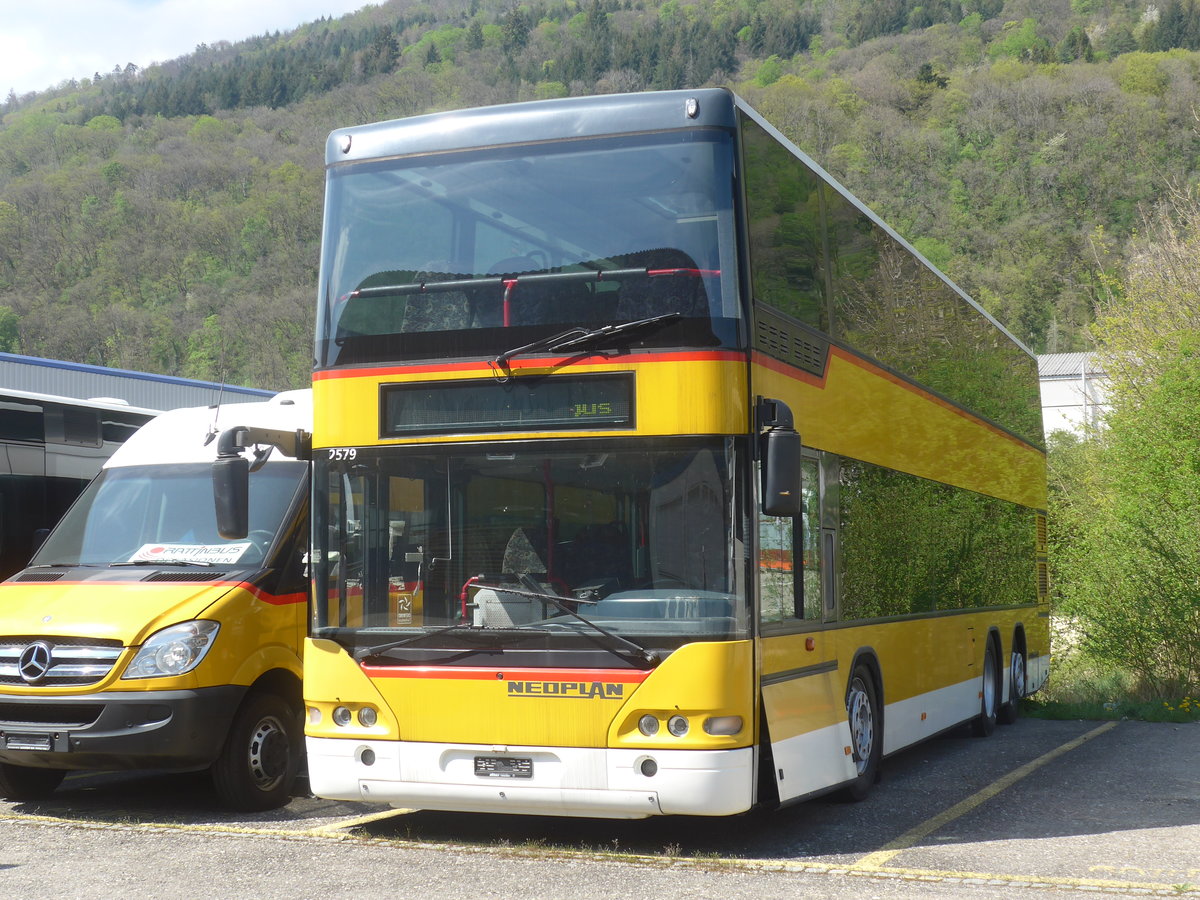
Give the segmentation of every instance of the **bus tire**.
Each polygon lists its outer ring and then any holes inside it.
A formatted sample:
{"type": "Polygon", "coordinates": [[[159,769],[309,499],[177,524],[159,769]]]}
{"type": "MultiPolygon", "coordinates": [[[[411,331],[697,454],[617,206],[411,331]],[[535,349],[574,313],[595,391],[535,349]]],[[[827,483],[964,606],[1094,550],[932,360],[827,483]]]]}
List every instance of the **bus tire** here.
{"type": "Polygon", "coordinates": [[[40,800],[50,796],[61,783],[67,773],[62,770],[29,767],[6,763],[0,763],[0,799],[17,802],[40,800]]]}
{"type": "Polygon", "coordinates": [[[220,801],[226,807],[243,812],[262,811],[277,808],[288,803],[300,763],[302,726],[300,716],[283,698],[271,693],[252,693],[245,700],[235,716],[221,754],[211,768],[212,783],[220,801]]]}
{"type": "Polygon", "coordinates": [[[972,721],[972,732],[979,737],[986,737],[994,732],[997,721],[1000,679],[998,658],[995,648],[995,642],[989,639],[986,646],[982,675],[982,684],[979,715],[972,721]]]}
{"type": "Polygon", "coordinates": [[[1010,664],[1008,676],[1009,694],[1009,700],[1001,706],[998,712],[998,723],[1007,725],[1015,723],[1020,715],[1020,702],[1026,692],[1026,666],[1024,648],[1015,645],[1010,655],[1010,664]]]}
{"type": "Polygon", "coordinates": [[[847,694],[847,711],[850,731],[852,756],[858,775],[839,793],[842,799],[851,802],[858,802],[866,798],[878,778],[882,755],[882,739],[878,692],[872,673],[866,665],[860,663],[854,666],[847,694]]]}

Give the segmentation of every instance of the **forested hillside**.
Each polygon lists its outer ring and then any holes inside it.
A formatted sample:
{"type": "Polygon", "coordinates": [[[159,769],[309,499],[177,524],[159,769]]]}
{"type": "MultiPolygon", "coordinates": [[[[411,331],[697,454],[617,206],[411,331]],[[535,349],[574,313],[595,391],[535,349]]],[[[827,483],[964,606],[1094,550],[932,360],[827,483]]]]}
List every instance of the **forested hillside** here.
{"type": "Polygon", "coordinates": [[[1037,351],[1083,348],[1104,272],[1117,272],[1136,247],[1138,224],[1166,191],[1195,183],[1200,166],[1200,0],[736,0],[532,0],[518,5],[509,0],[391,0],[348,16],[232,45],[199,46],[192,55],[141,70],[129,65],[21,98],[10,94],[0,112],[0,350],[270,387],[301,385],[308,379],[320,223],[324,137],[334,127],[454,107],[598,92],[724,85],[738,91],[1037,351]]]}

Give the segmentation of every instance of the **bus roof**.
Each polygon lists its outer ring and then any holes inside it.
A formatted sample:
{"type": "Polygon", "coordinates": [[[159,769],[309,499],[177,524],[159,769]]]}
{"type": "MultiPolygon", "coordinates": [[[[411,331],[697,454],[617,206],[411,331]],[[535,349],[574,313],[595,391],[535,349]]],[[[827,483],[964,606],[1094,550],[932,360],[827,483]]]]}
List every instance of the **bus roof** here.
{"type": "Polygon", "coordinates": [[[373,159],[561,139],[706,127],[735,128],[734,97],[727,89],[704,89],[605,95],[526,102],[443,112],[334,130],[326,143],[326,165],[373,159]]]}
{"type": "Polygon", "coordinates": [[[73,397],[6,388],[0,388],[0,399],[9,399],[47,403],[82,408],[118,411],[137,415],[154,416],[159,414],[162,410],[133,406],[120,398],[104,397],[97,397],[84,399],[73,397]]]}

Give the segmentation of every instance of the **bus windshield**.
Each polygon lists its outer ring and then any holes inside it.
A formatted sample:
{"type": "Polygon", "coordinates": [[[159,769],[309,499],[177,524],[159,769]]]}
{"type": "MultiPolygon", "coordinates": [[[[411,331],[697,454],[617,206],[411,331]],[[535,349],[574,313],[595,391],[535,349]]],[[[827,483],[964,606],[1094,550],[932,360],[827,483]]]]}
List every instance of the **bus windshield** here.
{"type": "Polygon", "coordinates": [[[585,449],[529,444],[397,454],[361,449],[341,460],[317,462],[317,508],[329,517],[315,524],[316,634],[361,647],[420,634],[421,648],[475,645],[489,632],[500,649],[535,632],[548,647],[596,637],[588,621],[643,646],[672,648],[689,641],[747,636],[743,541],[735,513],[734,439],[709,439],[633,445],[609,443],[585,449]]]}
{"type": "Polygon", "coordinates": [[[188,565],[263,565],[286,514],[305,484],[306,462],[277,461],[268,463],[250,476],[249,529],[246,539],[229,541],[219,537],[215,519],[211,463],[197,463],[115,467],[101,471],[52,532],[31,562],[31,566],[188,565]]]}
{"type": "Polygon", "coordinates": [[[734,346],[741,340],[736,284],[731,137],[724,130],[701,130],[554,142],[335,166],[329,171],[317,341],[320,366],[426,358],[493,356],[571,327],[589,329],[675,313],[671,322],[624,336],[634,346],[734,346]]]}

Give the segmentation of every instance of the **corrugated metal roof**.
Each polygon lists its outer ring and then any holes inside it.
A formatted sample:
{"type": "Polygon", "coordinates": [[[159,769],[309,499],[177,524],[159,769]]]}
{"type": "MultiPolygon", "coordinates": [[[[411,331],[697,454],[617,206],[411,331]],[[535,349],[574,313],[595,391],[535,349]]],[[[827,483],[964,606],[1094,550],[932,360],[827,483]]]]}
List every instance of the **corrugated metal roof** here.
{"type": "Polygon", "coordinates": [[[135,407],[158,410],[215,404],[219,398],[222,403],[256,402],[272,396],[277,392],[161,375],[0,352],[0,388],[79,399],[115,398],[135,407]]]}
{"type": "Polygon", "coordinates": [[[1084,352],[1073,352],[1071,353],[1045,354],[1037,356],[1039,376],[1041,378],[1091,377],[1104,377],[1106,373],[1096,365],[1095,354],[1084,352]]]}

